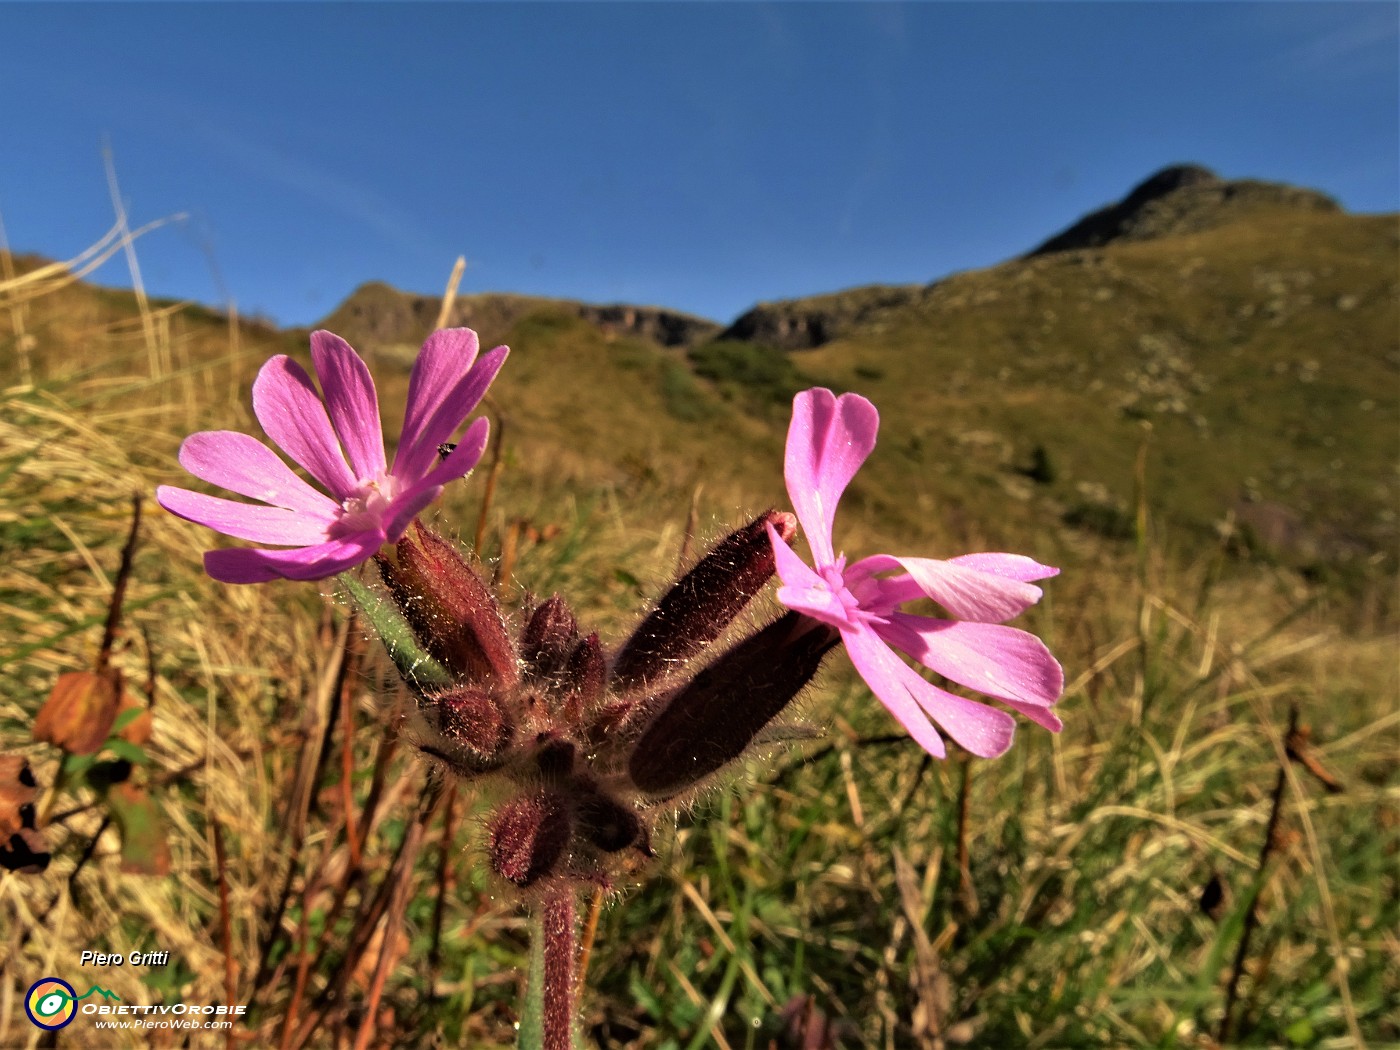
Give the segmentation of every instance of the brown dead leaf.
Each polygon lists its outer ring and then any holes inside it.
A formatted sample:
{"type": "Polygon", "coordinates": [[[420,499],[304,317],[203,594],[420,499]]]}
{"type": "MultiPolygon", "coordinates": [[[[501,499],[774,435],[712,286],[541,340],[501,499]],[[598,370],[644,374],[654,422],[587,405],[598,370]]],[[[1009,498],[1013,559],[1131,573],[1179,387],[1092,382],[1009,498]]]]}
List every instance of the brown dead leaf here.
{"type": "Polygon", "coordinates": [[[69,754],[84,755],[96,753],[108,738],[122,699],[123,691],[121,673],[112,667],[99,671],[78,671],[61,674],[37,716],[33,728],[34,739],[54,744],[69,754]]]}
{"type": "Polygon", "coordinates": [[[39,874],[47,868],[51,856],[45,839],[42,833],[30,827],[25,827],[15,832],[5,840],[0,840],[0,868],[18,872],[22,874],[39,874]]]}
{"type": "Polygon", "coordinates": [[[137,709],[141,712],[118,731],[118,737],[138,746],[146,746],[152,735],[153,721],[149,707],[130,694],[123,693],[117,714],[117,718],[129,710],[137,709]]]}
{"type": "Polygon", "coordinates": [[[32,827],[34,822],[32,808],[28,814],[22,812],[24,807],[32,807],[37,795],[37,785],[27,761],[22,755],[0,755],[0,842],[5,840],[25,826],[32,827]]]}
{"type": "Polygon", "coordinates": [[[1290,731],[1285,742],[1286,750],[1289,757],[1300,764],[1331,793],[1339,793],[1344,791],[1344,784],[1319,759],[1312,747],[1312,731],[1310,726],[1298,726],[1290,731]]]}
{"type": "Polygon", "coordinates": [[[1302,838],[1301,832],[1284,826],[1280,823],[1275,829],[1271,838],[1270,851],[1276,853],[1288,853],[1301,842],[1302,838]]]}

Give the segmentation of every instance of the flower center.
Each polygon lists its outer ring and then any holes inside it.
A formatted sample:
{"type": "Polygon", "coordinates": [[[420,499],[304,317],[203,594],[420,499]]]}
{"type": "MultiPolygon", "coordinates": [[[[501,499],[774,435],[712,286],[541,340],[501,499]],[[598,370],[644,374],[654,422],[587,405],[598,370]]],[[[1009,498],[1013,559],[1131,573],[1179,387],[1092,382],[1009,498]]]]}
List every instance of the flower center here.
{"type": "Polygon", "coordinates": [[[841,556],[835,565],[824,565],[817,570],[828,590],[838,603],[847,626],[853,627],[864,621],[865,617],[859,600],[846,583],[843,574],[845,559],[841,556]]]}
{"type": "Polygon", "coordinates": [[[360,482],[356,492],[341,503],[341,515],[329,531],[333,537],[359,532],[384,529],[399,486],[398,480],[391,475],[386,474],[370,480],[360,482]]]}

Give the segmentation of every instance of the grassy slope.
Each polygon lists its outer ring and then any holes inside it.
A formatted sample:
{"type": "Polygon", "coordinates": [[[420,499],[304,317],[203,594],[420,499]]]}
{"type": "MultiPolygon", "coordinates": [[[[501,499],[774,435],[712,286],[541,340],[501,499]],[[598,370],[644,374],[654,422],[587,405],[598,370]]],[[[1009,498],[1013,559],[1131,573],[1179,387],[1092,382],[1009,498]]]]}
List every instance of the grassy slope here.
{"type": "Polygon", "coordinates": [[[1272,211],[1253,221],[1193,235],[1018,262],[957,276],[930,288],[919,305],[891,311],[864,331],[795,357],[802,371],[870,396],[884,411],[886,441],[903,461],[872,465],[873,485],[894,498],[897,475],[922,477],[938,494],[916,487],[911,494],[920,515],[953,500],[984,521],[994,517],[1018,542],[1055,512],[1106,497],[1122,507],[1131,502],[1133,461],[1149,421],[1152,501],[1161,518],[1183,529],[1182,542],[1199,545],[1242,495],[1286,505],[1310,522],[1311,545],[1290,552],[1295,561],[1359,559],[1380,552],[1392,567],[1397,538],[1393,437],[1400,409],[1393,394],[1400,365],[1400,271],[1395,218],[1272,211]],[[1013,468],[1028,466],[1036,445],[1046,448],[1056,481],[1036,490],[1020,481],[1013,468]]]}
{"type": "MultiPolygon", "coordinates": [[[[1294,216],[1312,255],[1267,230],[1231,229],[1104,253],[1097,264],[1062,257],[964,275],[935,287],[917,310],[877,319],[869,330],[765,371],[752,348],[691,358],[549,313],[518,320],[507,336],[516,354],[492,398],[506,416],[506,452],[485,553],[497,555],[515,517],[564,528],[553,540],[520,543],[513,574],[520,587],[569,593],[589,622],[614,639],[674,566],[687,506],[699,483],[702,535],[781,497],[781,393],[804,377],[870,393],[885,413],[883,440],[837,524],[847,548],[936,553],[999,544],[1058,558],[1068,569],[1027,623],[1050,638],[1070,677],[1061,738],[1025,729],[1011,757],[971,766],[966,877],[958,861],[959,764],[924,766],[912,748],[854,744],[891,726],[837,659],[803,712],[833,732],[834,751],[783,772],[801,753],[776,754],[750,768],[757,781],[682,814],[654,872],[604,914],[587,1018],[618,1047],[764,1046],[788,997],[811,993],[857,1046],[912,1046],[928,1012],[976,1031],[976,1045],[1207,1045],[1259,846],[1288,702],[1295,699],[1348,791],[1328,797],[1302,772],[1288,786],[1283,853],[1265,887],[1245,1031],[1250,1045],[1346,1045],[1350,1021],[1373,1041],[1400,1037],[1384,1010],[1398,989],[1380,932],[1395,928],[1395,670],[1390,632],[1339,631],[1339,613],[1321,604],[1272,629],[1311,594],[1305,580],[1265,562],[1223,563],[1196,539],[1247,471],[1233,457],[1295,455],[1302,481],[1269,497],[1330,483],[1302,436],[1265,444],[1289,413],[1320,423],[1363,475],[1378,462],[1374,433],[1342,411],[1358,393],[1393,388],[1383,335],[1393,311],[1393,220],[1352,220],[1334,227],[1294,216]],[[1125,393],[1143,333],[1169,338],[1211,388],[1190,394],[1212,437],[1172,416],[1155,418],[1148,498],[1174,525],[1137,567],[1133,547],[1054,524],[1090,481],[1127,504],[1139,423],[1102,405],[1092,379],[1125,393]],[[1258,327],[1202,293],[1233,288],[1238,304],[1272,302],[1271,271],[1312,273],[1313,306],[1258,327]],[[1214,872],[1235,890],[1221,926],[1198,913],[1195,896],[1214,872]],[[1013,471],[1037,442],[1048,447],[1061,478],[1042,489],[1013,471]],[[1313,383],[1284,370],[1270,399],[1241,397],[1228,388],[1316,359],[1313,383]],[[910,921],[926,930],[944,976],[931,975],[910,921]],[[1340,949],[1352,958],[1344,1001],[1331,960],[1340,949]],[[1327,306],[1343,293],[1362,296],[1351,312],[1327,306]],[[1181,276],[1198,251],[1210,272],[1181,276]],[[704,378],[749,373],[760,386],[704,378]],[[1232,331],[1240,357],[1215,348],[1232,331]],[[914,872],[897,881],[896,848],[914,872]]],[[[167,882],[119,875],[109,842],[83,877],[88,899],[29,949],[172,947],[188,961],[187,995],[214,1000],[223,984],[206,814],[218,814],[230,836],[237,959],[252,968],[290,781],[327,649],[312,587],[220,588],[197,574],[203,531],[155,514],[129,600],[150,636],[159,676],[154,770],[169,773],[218,746],[206,773],[163,794],[177,866],[167,882]]],[[[32,304],[28,325],[47,393],[12,392],[6,405],[0,546],[12,553],[4,580],[5,746],[17,746],[52,674],[89,658],[106,591],[124,526],[114,508],[129,489],[180,478],[170,464],[181,434],[201,426],[248,428],[247,382],[265,354],[290,347],[285,336],[244,327],[235,342],[218,318],[196,311],[171,318],[171,374],[152,381],[130,297],[77,287],[32,304]]],[[[511,910],[465,868],[449,901],[437,1007],[421,997],[438,857],[434,825],[409,910],[409,955],[385,992],[406,1045],[436,1031],[474,1046],[506,1045],[521,941],[511,910]]],[[[365,847],[372,878],[385,871],[422,778],[422,766],[396,757],[387,818],[365,847]]],[[[96,823],[56,831],[57,861],[46,877],[14,883],[32,912],[62,885],[96,823]]],[[[362,804],[381,733],[371,676],[358,688],[354,791],[362,804]]],[[[455,491],[440,512],[447,529],[471,537],[483,489],[481,476],[455,491]]],[[[331,863],[344,864],[333,768],[313,821],[331,863]]],[[[254,1024],[274,1044],[291,994],[291,972],[273,986],[254,1024]]],[[[406,376],[386,358],[377,369],[386,402],[400,398],[406,376]]],[[[447,846],[448,858],[475,857],[470,817],[447,846]]],[[[312,967],[312,988],[333,969],[344,933],[312,967]]],[[[42,784],[53,777],[52,749],[27,748],[42,784]]],[[[130,972],[117,990],[130,1002],[155,994],[130,972]]],[[[1393,422],[1394,402],[1377,395],[1374,420],[1393,422]]],[[[144,645],[120,657],[143,679],[144,645]]],[[[7,906],[0,926],[24,927],[23,913],[7,906]]],[[[314,930],[326,902],[306,905],[314,930]]]]}
{"type": "MultiPolygon", "coordinates": [[[[1013,262],[931,285],[916,302],[876,312],[854,330],[817,350],[782,353],[732,340],[682,353],[603,333],[549,309],[498,327],[519,352],[508,375],[512,446],[526,471],[547,485],[550,476],[661,482],[677,503],[706,478],[712,493],[732,483],[766,501],[781,498],[780,478],[748,468],[755,454],[771,455],[790,392],[813,382],[866,393],[882,408],[881,449],[855,483],[846,517],[858,540],[968,541],[1027,546],[1073,558],[1075,531],[1046,527],[1066,520],[1111,534],[1128,526],[1135,456],[1147,440],[1150,500],[1166,541],[1194,558],[1231,519],[1241,531],[1238,545],[1365,590],[1385,592],[1397,548],[1397,482],[1392,463],[1400,404],[1390,395],[1400,366],[1400,280],[1395,219],[1276,209],[1250,211],[1248,220],[1195,234],[1013,262]],[[1037,485],[1025,476],[1040,446],[1055,480],[1037,485]]],[[[859,306],[868,288],[800,301],[803,309],[841,313],[846,299],[859,306]]],[[[704,508],[722,517],[733,512],[721,500],[704,508]]]]}

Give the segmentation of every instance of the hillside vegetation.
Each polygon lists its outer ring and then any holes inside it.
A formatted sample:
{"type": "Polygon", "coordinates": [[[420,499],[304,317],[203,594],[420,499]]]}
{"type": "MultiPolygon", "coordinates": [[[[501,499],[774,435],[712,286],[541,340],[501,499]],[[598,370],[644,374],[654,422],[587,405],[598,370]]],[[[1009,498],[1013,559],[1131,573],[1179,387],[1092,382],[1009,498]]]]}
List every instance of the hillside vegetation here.
{"type": "MultiPolygon", "coordinates": [[[[935,520],[975,520],[985,539],[1006,543],[1043,542],[1047,524],[1122,538],[1130,533],[1134,462],[1146,444],[1150,503],[1170,545],[1191,554],[1227,536],[1235,553],[1276,560],[1379,601],[1400,549],[1400,484],[1393,457],[1400,420],[1400,228],[1395,217],[1347,215],[1320,194],[1262,183],[1228,183],[1192,167],[1160,173],[1119,203],[1115,222],[1129,232],[1099,247],[1059,250],[1044,246],[1025,258],[918,287],[870,287],[754,308],[711,341],[673,349],[598,325],[557,303],[539,303],[529,315],[488,314],[487,332],[531,355],[529,371],[511,378],[513,410],[531,422],[516,438],[615,473],[621,461],[687,488],[726,463],[748,460],[743,444],[779,430],[792,392],[816,383],[869,395],[883,413],[882,456],[860,477],[858,494],[890,532],[919,535],[935,520]],[[704,431],[701,473],[691,455],[666,456],[667,433],[675,428],[687,442],[704,431]],[[623,393],[650,412],[610,412],[623,393]]],[[[364,311],[391,318],[383,289],[358,293],[326,322],[364,311]]],[[[1093,215],[1047,243],[1075,244],[1102,235],[1093,215]]],[[[408,328],[368,339],[369,347],[415,347],[408,328]]]]}
{"type": "MultiPolygon", "coordinates": [[[[456,314],[513,351],[489,398],[500,451],[428,513],[439,529],[477,548],[517,630],[524,594],[565,593],[582,621],[613,646],[703,545],[764,506],[786,506],[781,455],[791,393],[815,382],[868,395],[882,411],[881,441],[842,505],[835,538],[851,555],[1017,549],[1064,568],[1021,624],[1045,638],[1067,670],[1059,736],[1025,724],[1004,759],[930,761],[905,738],[844,661],[834,657],[794,716],[812,740],[777,747],[674,819],[654,862],[601,908],[582,1012],[590,1045],[618,1050],[1156,1047],[1388,1045],[1400,1039],[1393,931],[1400,925],[1394,514],[1400,271],[1396,220],[1274,200],[1186,229],[1028,257],[911,289],[869,288],[760,307],[754,328],[692,327],[685,339],[655,338],[660,312],[503,296],[465,297],[456,314]],[[798,350],[759,337],[807,318],[798,350]]],[[[156,814],[138,850],[102,790],[73,778],[38,805],[51,862],[42,874],[0,873],[0,1000],[9,1004],[81,951],[171,950],[171,966],[105,973],[122,1002],[247,1002],[241,1037],[254,1046],[511,1046],[527,942],[516,905],[481,873],[481,830],[470,790],[437,792],[435,775],[401,740],[404,693],[332,583],[226,587],[202,575],[199,553],[218,539],[147,502],[113,660],[153,719],[149,740],[111,754],[156,814]]],[[[93,666],[134,493],[188,480],[174,459],[184,434],[209,427],[254,432],[248,385],[270,353],[308,358],[305,334],[234,321],[213,310],[93,286],[25,257],[0,294],[0,752],[24,755],[43,794],[60,781],[58,749],[32,740],[34,718],[60,673],[93,666]]],[[[367,285],[328,319],[368,354],[385,406],[402,405],[410,360],[437,300],[367,285]]],[[[0,1046],[34,1037],[22,1010],[0,1008],[0,1046]]]]}

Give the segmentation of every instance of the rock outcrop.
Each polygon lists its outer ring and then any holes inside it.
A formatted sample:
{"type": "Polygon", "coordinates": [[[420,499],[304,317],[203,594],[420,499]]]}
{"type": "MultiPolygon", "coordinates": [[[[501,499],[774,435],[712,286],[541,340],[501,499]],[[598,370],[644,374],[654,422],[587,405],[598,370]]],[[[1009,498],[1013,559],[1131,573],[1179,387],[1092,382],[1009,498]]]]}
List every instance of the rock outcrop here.
{"type": "Polygon", "coordinates": [[[1225,180],[1201,165],[1185,164],[1166,167],[1145,180],[1118,202],[1096,210],[1033,249],[1028,256],[1099,247],[1120,241],[1138,241],[1197,232],[1223,225],[1261,208],[1284,208],[1314,211],[1340,211],[1340,205],[1333,198],[1314,190],[1255,180],[1225,180]]]}
{"type": "Polygon", "coordinates": [[[804,350],[821,346],[853,328],[869,323],[881,312],[907,304],[920,295],[920,285],[903,286],[871,286],[795,300],[759,304],[736,319],[719,338],[746,341],[784,350],[804,350]]]}
{"type": "MultiPolygon", "coordinates": [[[[448,322],[450,326],[467,326],[479,331],[484,343],[500,342],[513,325],[531,314],[545,312],[582,318],[610,333],[643,338],[668,347],[689,347],[712,337],[722,329],[717,323],[670,309],[622,304],[596,305],[569,300],[502,293],[483,293],[459,296],[455,301],[448,322]]],[[[440,308],[439,297],[399,291],[379,281],[360,286],[319,325],[343,335],[354,345],[370,350],[421,342],[436,322],[440,308]]]]}

